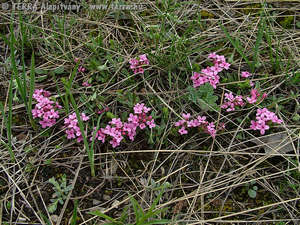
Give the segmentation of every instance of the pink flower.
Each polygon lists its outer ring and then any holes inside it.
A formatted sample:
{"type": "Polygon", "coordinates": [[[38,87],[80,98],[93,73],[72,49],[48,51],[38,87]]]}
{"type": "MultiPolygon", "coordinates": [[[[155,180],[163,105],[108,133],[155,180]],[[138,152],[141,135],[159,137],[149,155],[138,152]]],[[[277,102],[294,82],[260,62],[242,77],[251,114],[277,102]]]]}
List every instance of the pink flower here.
{"type": "Polygon", "coordinates": [[[144,69],[142,67],[145,65],[149,65],[149,60],[147,58],[146,54],[143,54],[139,56],[139,59],[132,59],[129,61],[130,65],[130,68],[133,70],[134,74],[138,74],[139,73],[143,74],[144,73],[144,69]]]}
{"type": "Polygon", "coordinates": [[[213,122],[211,122],[211,124],[210,122],[206,128],[209,134],[213,137],[217,136],[216,135],[216,131],[215,126],[213,122]]]}
{"type": "Polygon", "coordinates": [[[137,103],[134,107],[134,112],[135,114],[139,114],[143,113],[144,105],[144,103],[139,104],[141,103],[137,103]]]}
{"type": "Polygon", "coordinates": [[[82,86],[86,87],[90,87],[92,85],[87,81],[86,81],[82,83],[82,86]]]}
{"type": "Polygon", "coordinates": [[[228,93],[225,93],[225,98],[224,102],[221,107],[222,108],[226,109],[226,111],[234,111],[236,106],[244,106],[245,104],[243,100],[242,96],[233,96],[232,92],[228,93]]]}
{"type": "Polygon", "coordinates": [[[184,128],[186,127],[183,127],[179,129],[179,132],[181,135],[186,134],[188,133],[186,129],[184,128]]]}
{"type": "MultiPolygon", "coordinates": [[[[70,114],[67,118],[64,119],[64,125],[66,129],[65,132],[67,134],[67,138],[69,139],[73,139],[77,138],[77,142],[81,142],[83,139],[82,134],[79,127],[78,122],[75,111],[74,113],[70,114]]],[[[81,113],[81,115],[80,117],[82,121],[86,121],[89,120],[89,117],[84,114],[86,113],[81,113]]]]}
{"type": "Polygon", "coordinates": [[[175,125],[176,127],[181,126],[187,121],[185,120],[180,120],[176,122],[175,125]]]}
{"type": "Polygon", "coordinates": [[[85,72],[85,68],[81,66],[79,66],[78,71],[79,72],[85,72]]]}
{"type": "Polygon", "coordinates": [[[144,123],[140,123],[139,127],[141,128],[139,129],[143,129],[147,127],[146,126],[144,123]]]}
{"type": "Polygon", "coordinates": [[[116,128],[122,128],[123,126],[123,124],[120,118],[113,118],[111,122],[108,123],[115,125],[116,128]]]}
{"type": "Polygon", "coordinates": [[[120,118],[113,118],[106,127],[99,130],[97,132],[96,138],[104,143],[107,138],[111,140],[109,142],[112,146],[114,148],[120,145],[121,141],[127,136],[132,142],[136,135],[136,131],[139,126],[140,129],[144,129],[147,127],[152,128],[156,126],[152,117],[146,114],[151,111],[151,108],[146,107],[144,103],[138,103],[133,107],[134,113],[130,113],[128,119],[127,117],[127,122],[122,122],[120,118]]]}
{"type": "Polygon", "coordinates": [[[56,119],[59,119],[59,115],[57,109],[59,109],[62,107],[56,102],[52,101],[47,97],[51,97],[51,93],[42,89],[36,89],[34,92],[32,97],[37,101],[37,104],[36,104],[34,109],[32,109],[32,114],[33,118],[39,118],[43,120],[39,121],[39,122],[42,126],[42,128],[51,127],[56,123],[56,119]]]}
{"type": "Polygon", "coordinates": [[[187,122],[187,127],[196,127],[200,126],[200,122],[196,119],[188,121],[187,122]]]}
{"type": "Polygon", "coordinates": [[[246,71],[244,71],[241,73],[241,77],[246,78],[252,76],[252,74],[246,71]]]}
{"type": "Polygon", "coordinates": [[[101,110],[97,111],[97,114],[101,114],[105,112],[108,112],[109,111],[109,107],[107,107],[101,110]]]}
{"type": "Polygon", "coordinates": [[[142,62],[144,64],[149,65],[149,60],[147,58],[146,54],[142,54],[144,55],[140,55],[139,58],[139,62],[142,62]]]}
{"type": "Polygon", "coordinates": [[[215,66],[208,67],[204,69],[201,70],[201,74],[194,72],[191,78],[190,78],[193,82],[193,87],[195,88],[202,85],[206,83],[210,83],[210,84],[213,88],[217,88],[216,87],[219,82],[220,78],[217,74],[224,70],[222,69],[228,70],[230,65],[231,64],[227,63],[224,56],[220,56],[218,55],[214,52],[215,53],[210,53],[208,56],[209,59],[213,59],[214,65],[215,66]]]}
{"type": "Polygon", "coordinates": [[[150,128],[154,128],[156,126],[153,119],[151,120],[146,122],[146,123],[149,127],[150,128]]]}
{"type": "Polygon", "coordinates": [[[81,114],[81,118],[84,122],[85,121],[89,120],[89,116],[86,116],[85,113],[83,113],[81,114]]]}
{"type": "MultiPolygon", "coordinates": [[[[250,104],[255,104],[253,103],[257,102],[258,99],[261,95],[258,91],[257,89],[252,89],[250,93],[251,95],[251,97],[248,97],[246,98],[247,100],[250,104]]],[[[265,99],[267,96],[266,92],[265,94],[264,92],[261,98],[261,100],[265,99]]]]}
{"type": "Polygon", "coordinates": [[[182,116],[185,120],[189,120],[190,116],[191,116],[190,113],[185,114],[183,113],[182,112],[182,116]]]}
{"type": "Polygon", "coordinates": [[[263,93],[262,98],[262,100],[266,98],[267,97],[267,93],[263,93]]]}
{"type": "Polygon", "coordinates": [[[197,119],[190,119],[191,115],[189,114],[191,113],[185,114],[183,112],[182,117],[185,119],[177,121],[175,124],[176,127],[181,127],[178,131],[181,135],[186,134],[188,133],[187,128],[200,127],[201,127],[208,133],[213,137],[215,137],[216,133],[215,127],[214,123],[208,123],[205,116],[201,117],[202,116],[198,116],[197,119]]]}
{"type": "Polygon", "coordinates": [[[252,89],[250,93],[251,95],[251,97],[248,97],[246,98],[247,100],[250,104],[254,104],[257,100],[257,99],[260,95],[257,90],[258,89],[252,89]]]}
{"type": "Polygon", "coordinates": [[[252,120],[251,123],[250,129],[255,130],[259,130],[262,136],[263,134],[264,136],[266,129],[267,131],[270,127],[267,124],[267,122],[271,121],[278,124],[282,123],[283,121],[278,119],[278,117],[274,114],[276,113],[271,112],[266,108],[262,108],[264,109],[257,109],[256,116],[256,121],[252,120]]]}

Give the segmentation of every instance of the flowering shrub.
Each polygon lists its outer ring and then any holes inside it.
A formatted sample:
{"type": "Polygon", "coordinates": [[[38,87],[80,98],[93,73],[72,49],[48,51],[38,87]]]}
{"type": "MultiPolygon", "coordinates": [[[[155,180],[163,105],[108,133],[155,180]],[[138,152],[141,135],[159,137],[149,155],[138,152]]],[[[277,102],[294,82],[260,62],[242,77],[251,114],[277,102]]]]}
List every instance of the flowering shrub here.
{"type": "MultiPolygon", "coordinates": [[[[136,134],[136,130],[137,128],[144,129],[147,125],[150,129],[156,126],[153,119],[152,120],[152,116],[148,116],[147,113],[151,111],[151,109],[147,107],[142,103],[137,103],[134,107],[134,114],[130,113],[129,118],[128,116],[127,122],[122,122],[120,118],[113,118],[105,128],[100,128],[96,133],[96,138],[104,143],[107,136],[109,136],[113,139],[109,142],[111,144],[113,148],[119,146],[121,141],[123,140],[124,136],[128,136],[128,137],[132,142],[134,139],[136,134]]],[[[92,140],[92,136],[91,139],[89,140],[92,140]]]]}
{"type": "Polygon", "coordinates": [[[132,59],[129,61],[130,65],[130,67],[134,72],[134,74],[138,74],[139,73],[143,74],[144,73],[144,69],[142,67],[145,65],[149,65],[149,60],[147,58],[146,54],[144,54],[139,56],[139,59],[132,59]]]}
{"type": "Polygon", "coordinates": [[[216,90],[216,86],[219,82],[220,78],[218,75],[219,72],[223,71],[223,69],[224,69],[228,70],[230,65],[231,64],[227,63],[224,56],[217,55],[216,53],[210,53],[208,57],[209,59],[213,59],[214,66],[208,67],[204,69],[201,70],[201,73],[194,72],[192,77],[191,78],[192,82],[193,80],[193,87],[195,88],[202,85],[206,83],[210,83],[216,90]]]}
{"type": "MultiPolygon", "coordinates": [[[[70,114],[67,119],[66,117],[64,120],[64,124],[66,129],[65,132],[67,134],[67,138],[69,139],[73,139],[77,138],[77,142],[81,142],[83,139],[80,129],[78,125],[78,121],[74,112],[73,114],[70,114]]],[[[86,121],[90,118],[83,113],[82,112],[80,117],[82,121],[86,121]]]]}
{"type": "Polygon", "coordinates": [[[57,110],[58,109],[62,108],[58,103],[50,100],[49,98],[51,95],[51,93],[42,89],[36,89],[33,94],[33,98],[38,102],[35,106],[35,107],[32,111],[33,118],[40,118],[42,119],[38,122],[42,125],[42,128],[51,127],[56,123],[56,119],[60,118],[59,117],[59,114],[57,110]]]}
{"type": "Polygon", "coordinates": [[[188,134],[188,131],[185,129],[188,127],[192,128],[193,127],[200,127],[204,129],[204,131],[211,135],[213,137],[215,137],[216,133],[216,131],[215,126],[213,122],[210,123],[206,121],[206,117],[204,115],[203,117],[199,116],[198,115],[197,119],[190,119],[191,116],[190,113],[186,114],[182,113],[183,120],[176,121],[175,126],[177,127],[181,126],[181,127],[178,131],[181,135],[186,134],[188,134]]]}
{"type": "MultiPolygon", "coordinates": [[[[122,140],[127,137],[132,141],[134,141],[138,128],[142,130],[148,126],[150,129],[155,127],[156,125],[151,115],[149,115],[151,108],[146,107],[144,103],[137,103],[133,108],[133,113],[130,113],[126,122],[122,122],[120,118],[114,118],[103,128],[99,128],[96,132],[95,138],[103,143],[108,139],[113,148],[119,146],[122,140]]],[[[218,75],[221,71],[229,69],[230,64],[226,62],[225,57],[212,53],[207,57],[213,60],[214,65],[201,70],[201,73],[194,72],[192,79],[194,88],[191,87],[192,101],[196,103],[200,95],[203,99],[202,92],[207,95],[203,100],[207,99],[208,105],[216,104],[217,97],[213,96],[213,90],[219,82],[220,77],[218,75]],[[195,88],[202,85],[198,90],[202,93],[194,93],[195,88]],[[206,85],[202,84],[209,83],[206,85]]],[[[32,97],[38,102],[32,112],[33,118],[41,118],[40,124],[44,128],[53,126],[59,117],[57,109],[62,108],[58,103],[50,100],[50,92],[40,89],[36,89],[32,97]]],[[[217,128],[213,122],[208,122],[205,116],[199,116],[193,120],[190,113],[184,114],[183,112],[182,116],[183,118],[175,123],[175,127],[180,127],[178,131],[181,135],[188,134],[188,128],[194,128],[198,127],[202,129],[215,138],[217,130],[225,129],[225,124],[221,122],[217,128]]],[[[259,130],[262,136],[269,128],[268,123],[271,121],[278,124],[282,123],[274,113],[265,108],[257,110],[256,117],[256,121],[252,120],[250,129],[255,130],[259,130]]],[[[83,139],[75,113],[68,116],[64,121],[65,131],[68,139],[77,139],[77,142],[81,142],[83,139]]],[[[234,96],[232,92],[225,93],[224,103],[220,106],[228,112],[233,111],[239,106],[241,107],[245,105],[244,98],[240,95],[234,96]]],[[[144,54],[137,59],[131,59],[129,63],[131,68],[135,74],[144,72],[143,65],[149,65],[148,57],[144,54]]],[[[244,97],[251,104],[256,103],[259,99],[262,100],[267,97],[266,93],[261,95],[257,89],[253,88],[250,92],[251,97],[244,97]]],[[[81,112],[81,121],[88,121],[90,118],[81,112]]],[[[249,72],[243,71],[241,76],[245,78],[252,76],[249,72]]],[[[110,110],[107,107],[97,112],[97,114],[101,114],[110,110]]],[[[92,85],[85,81],[82,86],[87,87],[92,85]]],[[[78,72],[84,72],[84,68],[80,67],[78,72]]],[[[252,82],[251,86],[255,85],[252,82]]],[[[93,137],[89,139],[92,141],[93,137]]]]}
{"type": "Polygon", "coordinates": [[[256,121],[253,120],[252,119],[250,128],[253,130],[259,130],[262,136],[263,134],[264,136],[266,129],[267,131],[270,127],[267,124],[267,122],[271,121],[274,123],[281,124],[283,121],[279,119],[278,118],[275,114],[276,113],[271,112],[266,108],[262,108],[264,109],[257,109],[256,116],[256,121]]]}

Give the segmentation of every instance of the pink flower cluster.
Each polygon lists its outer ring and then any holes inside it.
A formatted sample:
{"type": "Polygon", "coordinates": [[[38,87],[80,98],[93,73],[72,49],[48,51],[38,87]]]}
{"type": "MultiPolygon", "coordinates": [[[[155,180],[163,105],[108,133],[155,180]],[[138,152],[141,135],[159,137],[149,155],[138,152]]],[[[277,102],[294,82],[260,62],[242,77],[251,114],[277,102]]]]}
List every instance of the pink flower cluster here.
{"type": "MultiPolygon", "coordinates": [[[[260,95],[260,94],[257,89],[252,89],[250,93],[251,95],[251,97],[247,97],[247,101],[251,104],[253,104],[257,102],[258,98],[260,95]]],[[[265,99],[267,96],[267,95],[265,92],[262,96],[262,99],[261,100],[265,99]]]]}
{"type": "Polygon", "coordinates": [[[214,66],[208,67],[204,69],[201,70],[201,73],[194,72],[192,77],[191,78],[192,82],[193,80],[193,87],[195,88],[202,85],[206,83],[211,83],[209,84],[213,86],[213,88],[216,88],[216,86],[219,82],[220,78],[218,75],[219,72],[223,71],[223,69],[224,69],[228,70],[230,65],[230,64],[226,62],[225,58],[222,54],[221,56],[216,54],[217,53],[210,53],[208,57],[209,59],[213,59],[214,66]]]}
{"type": "MultiPolygon", "coordinates": [[[[109,142],[112,146],[114,148],[120,145],[120,143],[124,138],[124,136],[128,136],[128,138],[132,141],[133,141],[136,135],[136,130],[137,128],[144,129],[147,125],[150,129],[156,126],[153,120],[151,114],[150,116],[146,115],[150,112],[151,109],[147,107],[142,103],[139,103],[134,106],[134,114],[130,113],[129,118],[128,116],[127,122],[122,122],[120,118],[113,118],[105,128],[100,128],[96,133],[96,139],[97,139],[103,143],[104,143],[107,136],[110,136],[111,138],[110,142],[109,142]]],[[[92,136],[91,139],[89,140],[92,140],[92,136]]]]}
{"type": "Polygon", "coordinates": [[[262,108],[264,109],[257,109],[256,116],[256,121],[253,120],[252,119],[250,128],[253,130],[260,130],[261,135],[264,135],[266,130],[267,130],[270,128],[267,124],[268,121],[272,121],[274,123],[281,124],[283,121],[279,119],[278,118],[275,114],[276,113],[271,112],[266,108],[262,108]]]}
{"type": "MultiPolygon", "coordinates": [[[[217,136],[216,135],[216,131],[215,126],[213,122],[210,123],[206,121],[206,117],[204,115],[203,117],[199,116],[195,119],[191,119],[191,114],[189,113],[186,114],[182,113],[182,115],[183,119],[176,122],[175,125],[177,127],[181,127],[178,131],[181,135],[186,134],[188,134],[188,132],[186,128],[188,127],[192,128],[193,127],[201,127],[209,134],[213,137],[217,136]]],[[[223,124],[222,126],[224,126],[223,124]]]]}
{"type": "Polygon", "coordinates": [[[50,127],[54,125],[59,117],[59,115],[57,109],[63,108],[58,104],[59,103],[50,100],[49,98],[51,95],[51,93],[42,89],[36,89],[33,94],[33,98],[38,102],[35,106],[35,107],[32,111],[33,118],[39,118],[43,119],[38,122],[42,125],[42,128],[50,127]]]}
{"type": "Polygon", "coordinates": [[[144,73],[144,69],[142,67],[145,65],[149,65],[149,60],[147,58],[146,54],[144,54],[139,56],[139,59],[132,59],[129,61],[130,65],[130,67],[134,72],[134,74],[138,74],[139,73],[143,74],[144,73]]]}
{"type": "MultiPolygon", "coordinates": [[[[64,119],[64,124],[66,129],[65,132],[67,135],[67,139],[73,139],[77,138],[77,142],[81,142],[83,139],[82,134],[78,125],[78,122],[75,111],[74,113],[73,113],[68,116],[69,117],[64,119]]],[[[89,120],[89,116],[86,116],[85,113],[81,113],[81,115],[80,117],[82,121],[85,121],[89,120]]]]}
{"type": "Polygon", "coordinates": [[[221,107],[221,108],[226,109],[227,112],[234,111],[236,106],[244,106],[245,104],[243,100],[243,97],[239,95],[235,96],[234,96],[231,91],[230,93],[225,93],[225,100],[222,106],[221,107]]]}

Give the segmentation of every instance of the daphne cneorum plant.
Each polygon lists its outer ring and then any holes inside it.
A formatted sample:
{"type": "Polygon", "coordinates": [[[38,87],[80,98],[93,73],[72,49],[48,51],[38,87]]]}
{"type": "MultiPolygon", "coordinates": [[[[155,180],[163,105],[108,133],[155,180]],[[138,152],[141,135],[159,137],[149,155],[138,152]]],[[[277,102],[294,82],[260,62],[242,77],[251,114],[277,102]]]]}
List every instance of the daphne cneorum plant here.
{"type": "Polygon", "coordinates": [[[56,211],[58,204],[58,203],[62,205],[63,205],[64,201],[67,197],[68,193],[73,189],[72,185],[67,185],[66,179],[66,175],[64,174],[58,181],[53,177],[48,180],[48,182],[52,184],[54,186],[53,189],[55,192],[52,196],[53,198],[49,200],[52,202],[48,207],[48,209],[49,213],[53,213],[56,211]]]}
{"type": "MultiPolygon", "coordinates": [[[[134,141],[138,129],[142,130],[147,127],[151,129],[156,127],[155,121],[150,114],[151,108],[149,108],[143,103],[138,103],[133,107],[134,113],[129,114],[127,121],[123,121],[119,118],[114,118],[105,126],[94,127],[93,133],[89,139],[91,141],[99,140],[103,143],[107,141],[115,148],[119,146],[123,140],[129,139],[134,141]]],[[[228,70],[230,66],[223,55],[218,55],[214,52],[209,54],[208,58],[212,60],[214,65],[201,70],[201,73],[194,72],[190,79],[193,81],[193,87],[189,87],[189,99],[200,106],[203,111],[218,111],[217,97],[214,92],[218,85],[220,80],[220,73],[224,70],[228,70]]],[[[56,122],[59,117],[58,109],[62,108],[57,102],[50,100],[50,92],[40,89],[36,89],[32,97],[38,102],[32,112],[33,118],[41,118],[40,123],[43,128],[52,127],[56,122]]],[[[234,111],[238,108],[244,107],[248,104],[259,104],[267,97],[267,93],[261,93],[252,82],[250,96],[235,95],[231,92],[225,93],[224,101],[221,105],[221,109],[225,109],[228,112],[234,111]]],[[[213,122],[206,121],[206,117],[202,116],[192,119],[193,116],[188,113],[182,113],[182,118],[175,123],[175,127],[179,127],[178,132],[182,135],[188,134],[188,128],[198,128],[215,138],[218,130],[226,129],[223,123],[221,127],[217,127],[213,122]]],[[[250,130],[259,130],[261,135],[264,135],[266,130],[270,129],[271,122],[279,124],[283,122],[272,112],[265,108],[257,110],[256,121],[252,120],[250,130]]],[[[65,119],[65,130],[68,139],[73,139],[77,138],[77,142],[85,141],[85,145],[88,150],[88,143],[83,136],[84,130],[80,128],[80,124],[78,120],[80,116],[79,111],[77,117],[74,112],[65,119]]],[[[144,73],[143,67],[149,65],[149,61],[144,53],[136,59],[131,59],[129,62],[134,74],[144,73]]],[[[246,79],[255,75],[243,70],[241,77],[246,79]]],[[[81,112],[81,121],[86,121],[90,118],[81,112]]],[[[82,86],[89,87],[90,83],[86,83],[82,86]]],[[[70,84],[69,82],[67,90],[70,92],[70,84]]],[[[81,67],[80,72],[84,72],[81,67]]],[[[74,104],[72,103],[75,107],[75,100],[73,100],[74,104]]],[[[75,71],[73,77],[75,76],[75,71]]]]}

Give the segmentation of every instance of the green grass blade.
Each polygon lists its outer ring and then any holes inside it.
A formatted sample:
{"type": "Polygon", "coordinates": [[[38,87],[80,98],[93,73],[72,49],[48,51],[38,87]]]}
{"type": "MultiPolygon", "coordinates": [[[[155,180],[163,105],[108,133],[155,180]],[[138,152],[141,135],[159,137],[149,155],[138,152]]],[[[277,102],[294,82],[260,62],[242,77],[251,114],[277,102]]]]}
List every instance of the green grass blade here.
{"type": "Polygon", "coordinates": [[[87,213],[89,214],[101,217],[102,218],[110,221],[116,224],[120,224],[120,225],[123,223],[118,222],[114,219],[111,217],[110,217],[103,213],[98,210],[95,211],[87,213]]]}
{"type": "Polygon", "coordinates": [[[12,79],[10,80],[9,89],[9,95],[8,114],[7,129],[7,133],[9,149],[10,156],[12,161],[15,162],[15,157],[12,148],[12,116],[12,102],[13,98],[12,87],[13,86],[12,79]]]}
{"type": "Polygon", "coordinates": [[[13,23],[11,23],[10,27],[10,31],[11,37],[10,42],[11,60],[11,64],[14,77],[13,75],[13,77],[16,81],[18,90],[20,94],[23,101],[26,97],[26,94],[22,84],[16,64],[15,57],[15,45],[16,41],[14,36],[13,23]]]}
{"type": "Polygon", "coordinates": [[[44,214],[40,213],[39,213],[43,220],[44,220],[45,224],[49,225],[53,225],[52,224],[50,221],[44,214]]]}
{"type": "Polygon", "coordinates": [[[142,224],[141,222],[143,218],[145,215],[142,208],[137,201],[132,195],[128,195],[130,196],[130,200],[133,207],[136,219],[136,225],[140,225],[142,224]]]}
{"type": "Polygon", "coordinates": [[[54,72],[50,72],[50,73],[52,76],[57,89],[57,91],[61,101],[62,101],[64,106],[64,110],[66,114],[69,114],[70,110],[69,109],[69,104],[68,97],[65,93],[65,95],[62,94],[58,85],[58,84],[55,73],[54,72]]]}
{"type": "Polygon", "coordinates": [[[91,147],[89,151],[90,151],[90,153],[91,161],[94,162],[94,146],[96,134],[100,126],[101,117],[104,115],[102,113],[98,118],[96,128],[94,132],[93,133],[91,147]]]}
{"type": "Polygon", "coordinates": [[[32,116],[32,97],[34,92],[35,86],[35,64],[34,53],[32,53],[31,62],[30,77],[30,81],[28,101],[28,114],[30,121],[31,124],[34,130],[37,130],[37,127],[32,116]]]}
{"type": "Polygon", "coordinates": [[[261,13],[261,20],[259,24],[258,32],[256,41],[254,49],[253,63],[252,64],[251,70],[253,70],[250,72],[254,72],[255,67],[258,65],[258,59],[259,47],[262,41],[263,36],[265,28],[265,23],[264,19],[261,13]]]}
{"type": "Polygon", "coordinates": [[[7,144],[3,142],[7,148],[9,152],[10,156],[12,162],[15,162],[15,156],[12,149],[12,129],[11,131],[12,125],[12,101],[13,97],[12,90],[12,79],[11,79],[9,84],[9,88],[8,107],[8,118],[6,118],[6,115],[3,104],[0,101],[0,109],[6,126],[7,132],[7,136],[8,142],[7,144]]]}
{"type": "Polygon", "coordinates": [[[25,39],[26,34],[25,29],[23,22],[22,16],[20,14],[19,19],[20,23],[21,37],[21,51],[22,69],[22,85],[23,91],[24,96],[21,96],[25,104],[26,107],[27,105],[27,90],[26,73],[25,65],[24,52],[24,44],[26,37],[25,39]]]}
{"type": "Polygon", "coordinates": [[[78,200],[75,200],[74,202],[74,206],[72,218],[70,225],[76,225],[77,217],[77,212],[78,204],[78,200]]]}
{"type": "MultiPolygon", "coordinates": [[[[94,176],[95,176],[94,162],[93,158],[93,149],[90,149],[89,146],[87,139],[87,136],[85,135],[83,122],[82,122],[78,108],[78,107],[74,98],[70,90],[71,84],[70,82],[66,83],[65,82],[65,87],[67,94],[70,98],[71,103],[75,111],[76,116],[78,121],[79,127],[83,138],[84,144],[85,147],[88,154],[89,162],[90,160],[91,175],[94,176]]],[[[75,73],[77,68],[75,68],[73,72],[72,74],[74,74],[74,72],[75,70],[75,73]]]]}
{"type": "Polygon", "coordinates": [[[252,65],[245,54],[244,53],[241,47],[240,46],[239,42],[233,39],[228,32],[225,27],[221,24],[220,25],[221,29],[223,30],[228,40],[230,41],[233,46],[246,62],[251,68],[252,66],[252,65]]]}

